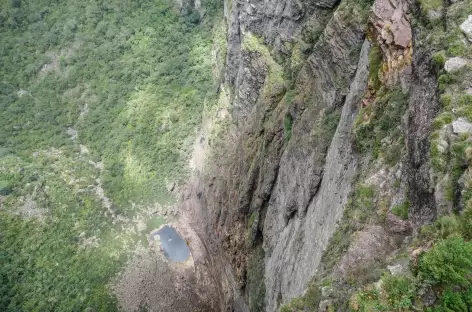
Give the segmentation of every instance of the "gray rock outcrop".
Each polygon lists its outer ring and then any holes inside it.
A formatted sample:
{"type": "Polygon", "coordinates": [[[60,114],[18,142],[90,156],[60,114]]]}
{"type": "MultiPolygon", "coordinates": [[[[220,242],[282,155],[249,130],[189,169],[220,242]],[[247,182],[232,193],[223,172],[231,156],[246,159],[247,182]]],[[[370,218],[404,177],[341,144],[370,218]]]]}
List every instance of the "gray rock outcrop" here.
{"type": "Polygon", "coordinates": [[[471,61],[467,59],[459,57],[455,57],[448,59],[445,63],[444,67],[447,72],[452,73],[450,72],[455,72],[463,68],[469,64],[471,63],[471,61]]]}
{"type": "Polygon", "coordinates": [[[468,40],[472,42],[472,15],[469,15],[467,19],[460,25],[460,28],[465,35],[468,39],[468,40]]]}
{"type": "Polygon", "coordinates": [[[457,120],[453,121],[452,125],[453,133],[458,134],[472,134],[472,123],[470,123],[467,119],[463,118],[458,118],[457,120]]]}

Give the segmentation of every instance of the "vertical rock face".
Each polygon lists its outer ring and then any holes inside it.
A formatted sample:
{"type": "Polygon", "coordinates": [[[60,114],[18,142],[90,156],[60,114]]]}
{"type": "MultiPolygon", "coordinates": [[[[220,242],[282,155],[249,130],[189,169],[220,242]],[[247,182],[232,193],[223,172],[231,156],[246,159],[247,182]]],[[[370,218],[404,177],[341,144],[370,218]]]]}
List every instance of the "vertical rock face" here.
{"type": "MultiPolygon", "coordinates": [[[[322,253],[334,231],[337,220],[341,217],[349,192],[356,165],[356,159],[352,149],[350,132],[358,107],[358,103],[362,97],[367,84],[369,43],[365,41],[362,47],[355,77],[345,100],[338,126],[327,152],[316,150],[316,137],[312,149],[297,147],[304,142],[296,141],[286,151],[282,157],[278,177],[269,204],[264,226],[264,248],[269,251],[266,260],[267,311],[274,311],[277,306],[277,297],[284,302],[303,293],[309,280],[316,272],[322,253]],[[323,166],[324,158],[319,155],[326,155],[326,161],[323,166]]],[[[354,41],[359,40],[354,36],[354,41]]]]}
{"type": "Polygon", "coordinates": [[[328,23],[319,30],[319,39],[310,48],[313,52],[309,55],[293,81],[293,101],[283,95],[289,85],[280,82],[284,67],[274,59],[277,54],[286,60],[291,58],[293,37],[307,20],[315,21],[328,13],[324,10],[335,5],[334,1],[303,2],[297,1],[274,1],[256,2],[233,2],[225,7],[228,29],[228,48],[223,87],[230,90],[229,100],[235,125],[227,132],[227,143],[206,170],[206,178],[196,201],[208,223],[205,232],[207,249],[214,265],[214,276],[223,275],[219,282],[226,290],[220,294],[220,301],[230,310],[256,309],[236,302],[245,297],[252,303],[251,292],[245,278],[253,272],[246,271],[248,257],[256,244],[265,250],[265,261],[259,264],[264,273],[265,295],[261,300],[266,311],[276,311],[281,304],[303,293],[310,279],[316,272],[323,252],[347,201],[356,166],[356,158],[352,147],[350,130],[367,85],[369,42],[365,40],[365,29],[357,12],[350,18],[348,8],[340,12],[334,11],[328,23]],[[234,275],[221,274],[233,269],[234,275]],[[287,125],[287,118],[294,124],[287,125]]]}
{"type": "MultiPolygon", "coordinates": [[[[342,217],[360,175],[369,187],[380,189],[376,201],[369,204],[377,209],[364,216],[365,229],[353,220],[352,231],[360,233],[336,269],[341,277],[356,265],[356,258],[367,249],[371,254],[363,257],[373,262],[382,262],[383,253],[400,247],[402,239],[437,217],[435,185],[431,176],[430,141],[434,120],[439,110],[436,74],[429,50],[424,48],[415,29],[411,28],[411,8],[418,5],[406,0],[378,0],[368,3],[345,0],[341,1],[250,0],[225,2],[228,48],[221,82],[222,98],[229,108],[231,124],[218,139],[210,140],[212,153],[192,193],[186,195],[185,202],[192,201],[193,210],[201,210],[205,227],[200,236],[209,256],[208,266],[212,279],[223,289],[218,292],[221,309],[231,311],[277,311],[281,305],[304,294],[308,284],[321,268],[322,256],[342,217]],[[353,136],[360,123],[371,132],[364,135],[373,138],[367,155],[360,152],[353,136]],[[379,138],[380,131],[397,131],[379,138]],[[375,217],[383,223],[366,224],[375,217]],[[383,125],[368,127],[382,118],[383,125]],[[355,119],[361,107],[363,114],[355,119]],[[385,176],[380,179],[371,178],[377,175],[385,176]],[[393,112],[383,112],[386,106],[393,112]],[[404,206],[406,211],[398,212],[404,206]]],[[[323,307],[329,307],[329,300],[323,300],[323,307]]]]}
{"type": "MultiPolygon", "coordinates": [[[[225,82],[233,92],[232,99],[238,102],[233,116],[238,120],[247,118],[246,112],[253,107],[261,90],[261,83],[264,79],[263,69],[259,71],[253,62],[254,58],[247,55],[242,48],[244,33],[252,33],[262,38],[265,43],[281,53],[288,53],[285,44],[291,41],[293,35],[308,17],[319,14],[312,1],[282,0],[265,1],[235,1],[225,2],[225,9],[228,26],[228,51],[225,70],[225,82]]],[[[325,7],[334,7],[335,1],[325,1],[325,7]]]]}
{"type": "MultiPolygon", "coordinates": [[[[263,301],[266,311],[276,311],[280,304],[302,294],[308,282],[316,271],[324,250],[347,201],[357,161],[352,150],[350,130],[367,84],[369,43],[365,39],[364,27],[356,14],[353,19],[347,17],[348,10],[334,13],[320,34],[320,39],[313,45],[311,53],[293,82],[293,102],[289,103],[283,94],[287,87],[280,83],[283,68],[273,58],[274,54],[285,55],[284,41],[288,42],[309,14],[316,19],[318,14],[312,4],[273,1],[265,3],[232,3],[231,13],[226,7],[229,28],[228,39],[228,50],[224,84],[232,91],[230,99],[235,127],[228,134],[232,143],[221,152],[226,160],[218,159],[208,170],[209,182],[205,185],[200,202],[212,226],[207,231],[221,233],[222,251],[234,270],[237,287],[225,295],[235,298],[251,291],[246,284],[246,263],[254,245],[262,245],[265,252],[265,261],[261,264],[265,274],[265,297],[263,301]],[[283,123],[288,117],[293,123],[290,130],[283,123]]],[[[236,304],[225,297],[226,304],[236,310],[236,304]]],[[[322,7],[334,6],[334,2],[323,2],[322,7]]]]}
{"type": "Polygon", "coordinates": [[[429,158],[430,138],[433,120],[439,109],[439,105],[436,88],[437,82],[433,71],[431,62],[428,58],[426,51],[419,50],[415,55],[413,61],[413,82],[411,86],[410,109],[408,119],[407,136],[406,136],[408,155],[407,169],[408,175],[409,197],[411,205],[410,214],[415,227],[432,222],[436,217],[436,208],[433,183],[430,176],[430,168],[429,158]]]}

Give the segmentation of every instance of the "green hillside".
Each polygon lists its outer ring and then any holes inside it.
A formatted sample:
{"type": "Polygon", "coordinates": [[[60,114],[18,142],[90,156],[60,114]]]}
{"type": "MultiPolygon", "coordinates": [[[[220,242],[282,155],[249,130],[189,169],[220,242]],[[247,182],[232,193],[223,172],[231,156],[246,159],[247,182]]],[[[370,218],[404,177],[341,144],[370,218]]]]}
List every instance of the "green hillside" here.
{"type": "Polygon", "coordinates": [[[146,208],[157,203],[164,205],[172,200],[166,189],[166,185],[184,178],[189,150],[199,124],[204,103],[214,96],[215,89],[211,72],[212,24],[217,8],[213,3],[203,3],[207,13],[202,17],[196,10],[181,17],[175,4],[161,0],[52,1],[48,0],[3,0],[0,6],[0,311],[84,311],[87,307],[99,311],[116,311],[116,303],[107,286],[118,271],[137,242],[145,242],[142,228],[129,220],[140,220],[147,226],[163,223],[162,217],[149,218],[146,208]]]}

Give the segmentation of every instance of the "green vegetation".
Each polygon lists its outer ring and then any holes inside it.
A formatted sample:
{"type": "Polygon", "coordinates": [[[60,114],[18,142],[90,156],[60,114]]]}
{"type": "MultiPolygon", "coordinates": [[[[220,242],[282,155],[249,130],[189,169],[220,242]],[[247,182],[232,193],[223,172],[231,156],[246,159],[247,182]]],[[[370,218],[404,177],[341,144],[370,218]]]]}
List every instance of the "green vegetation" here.
{"type": "Polygon", "coordinates": [[[379,89],[381,85],[381,81],[379,75],[381,74],[383,57],[379,46],[377,45],[373,45],[369,53],[369,83],[375,90],[379,89]]]}
{"type": "Polygon", "coordinates": [[[408,95],[397,88],[389,90],[382,88],[377,93],[377,98],[372,104],[362,109],[358,115],[354,127],[354,137],[357,148],[363,153],[371,152],[375,159],[381,156],[387,163],[392,165],[396,164],[401,156],[401,151],[403,140],[403,134],[401,128],[401,121],[408,105],[408,95]]]}
{"type": "Polygon", "coordinates": [[[265,255],[264,251],[261,245],[260,245],[252,251],[250,255],[248,260],[247,277],[247,285],[249,293],[249,303],[250,311],[261,312],[265,311],[265,296],[264,261],[265,255]]]}
{"type": "Polygon", "coordinates": [[[412,302],[416,291],[416,286],[413,279],[409,276],[397,275],[384,275],[381,280],[380,290],[370,286],[359,292],[352,297],[350,304],[352,310],[365,312],[370,311],[407,311],[411,310],[413,306],[412,302]]]}
{"type": "Polygon", "coordinates": [[[440,51],[435,53],[434,53],[432,57],[433,64],[436,71],[436,72],[440,72],[444,67],[445,63],[447,60],[445,51],[440,51]]]}
{"type": "Polygon", "coordinates": [[[167,2],[142,1],[120,6],[112,1],[100,3],[93,1],[75,3],[64,1],[52,4],[47,1],[23,1],[20,8],[11,8],[5,13],[10,15],[2,24],[1,76],[2,116],[0,143],[23,157],[43,148],[64,146],[71,143],[65,131],[69,126],[77,129],[81,143],[87,145],[95,158],[103,161],[107,170],[104,177],[107,192],[118,205],[128,205],[129,201],[137,201],[154,198],[158,194],[166,201],[165,179],[179,179],[186,173],[182,171],[190,144],[189,136],[200,121],[200,114],[204,99],[213,85],[211,74],[211,24],[196,25],[175,14],[167,2]]]}
{"type": "Polygon", "coordinates": [[[433,284],[438,284],[458,286],[470,286],[472,281],[470,277],[472,266],[472,242],[465,242],[463,238],[459,237],[450,237],[444,240],[441,240],[429,251],[420,259],[419,272],[421,279],[433,284]]]}
{"type": "Polygon", "coordinates": [[[219,9],[218,2],[202,1],[207,13],[203,21],[196,11],[180,17],[170,2],[158,0],[122,1],[21,0],[0,3],[0,30],[2,38],[0,51],[0,195],[0,311],[84,311],[87,307],[97,311],[117,311],[116,299],[111,296],[108,285],[137,243],[148,243],[143,233],[165,221],[159,217],[149,218],[145,211],[148,204],[172,202],[165,185],[185,177],[188,154],[205,101],[213,101],[214,89],[211,58],[213,17],[219,9]],[[143,221],[146,229],[136,228],[130,217],[143,221]]]}
{"type": "MultiPolygon", "coordinates": [[[[280,308],[280,312],[287,312],[310,311],[317,311],[318,307],[321,297],[320,284],[313,282],[308,286],[306,293],[302,297],[292,299],[289,303],[284,305],[280,308]]],[[[329,311],[332,312],[331,308],[329,311]]]]}
{"type": "Polygon", "coordinates": [[[408,218],[409,203],[410,202],[406,201],[401,204],[392,207],[392,213],[397,216],[403,219],[403,220],[407,220],[408,218]]]}
{"type": "Polygon", "coordinates": [[[287,112],[284,118],[284,136],[285,142],[288,142],[290,140],[291,136],[292,129],[293,119],[290,113],[291,112],[287,112]]]}
{"type": "Polygon", "coordinates": [[[466,312],[470,311],[470,307],[472,306],[472,288],[469,287],[467,290],[460,292],[455,292],[451,290],[447,290],[443,293],[439,299],[439,304],[435,307],[431,309],[431,312],[454,311],[462,312],[466,312]]]}
{"type": "Polygon", "coordinates": [[[242,48],[247,51],[258,52],[262,57],[264,61],[268,68],[268,74],[266,78],[263,94],[266,96],[271,96],[282,93],[285,89],[285,84],[283,70],[282,66],[277,63],[272,56],[268,48],[264,43],[262,39],[251,33],[248,32],[244,34],[244,40],[242,44],[242,48]]]}
{"type": "Polygon", "coordinates": [[[362,25],[366,25],[367,23],[371,7],[374,2],[373,0],[368,0],[352,1],[348,0],[346,1],[341,1],[337,9],[337,13],[341,19],[345,22],[347,26],[352,26],[357,24],[362,25]]]}
{"type": "Polygon", "coordinates": [[[352,234],[361,229],[367,221],[369,217],[376,217],[374,210],[374,201],[375,191],[374,186],[358,184],[350,196],[350,199],[345,209],[344,214],[335,232],[331,238],[328,246],[322,257],[322,261],[325,265],[327,270],[331,270],[340,259],[349,246],[352,234]]]}
{"type": "Polygon", "coordinates": [[[426,13],[430,10],[440,10],[443,8],[444,2],[443,0],[420,0],[421,7],[424,12],[426,13]]]}
{"type": "Polygon", "coordinates": [[[460,215],[447,215],[440,218],[433,224],[422,228],[416,243],[425,242],[435,242],[431,248],[409,263],[413,273],[403,273],[396,275],[383,275],[380,290],[371,285],[364,288],[356,293],[351,299],[350,305],[352,310],[357,311],[405,311],[422,310],[420,298],[426,289],[433,289],[439,298],[434,305],[426,310],[431,312],[442,311],[466,311],[472,301],[472,242],[468,241],[472,236],[471,230],[472,212],[468,209],[460,215]]]}
{"type": "Polygon", "coordinates": [[[3,200],[3,206],[0,212],[0,311],[66,311],[83,310],[88,307],[104,311],[116,309],[114,299],[108,295],[106,285],[116,272],[125,259],[126,249],[133,241],[114,238],[121,233],[110,225],[110,217],[105,214],[106,210],[89,185],[94,183],[99,174],[97,169],[78,157],[74,158],[65,156],[61,150],[50,150],[38,153],[34,162],[22,161],[12,154],[3,156],[0,171],[0,180],[7,183],[12,191],[3,200]]]}
{"type": "Polygon", "coordinates": [[[472,228],[471,224],[472,220],[472,210],[470,206],[459,215],[454,214],[448,215],[443,216],[439,218],[433,224],[424,226],[421,229],[419,239],[421,241],[434,241],[434,242],[452,237],[458,236],[462,237],[467,240],[470,240],[472,237],[472,228]]]}
{"type": "Polygon", "coordinates": [[[451,57],[458,56],[471,58],[472,52],[467,43],[463,39],[463,34],[458,26],[472,13],[472,1],[466,0],[452,4],[446,1],[440,0],[419,0],[421,9],[420,16],[416,16],[417,20],[415,27],[421,35],[421,40],[425,40],[422,45],[432,47],[440,51],[444,51],[446,57],[451,57]]]}

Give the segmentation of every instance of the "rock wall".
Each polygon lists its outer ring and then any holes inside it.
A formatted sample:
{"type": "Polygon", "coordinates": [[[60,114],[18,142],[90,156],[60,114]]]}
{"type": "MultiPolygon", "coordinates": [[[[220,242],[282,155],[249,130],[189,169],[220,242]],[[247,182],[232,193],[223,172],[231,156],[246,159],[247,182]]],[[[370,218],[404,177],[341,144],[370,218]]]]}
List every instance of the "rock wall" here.
{"type": "MultiPolygon", "coordinates": [[[[282,157],[277,181],[272,194],[264,224],[264,249],[273,251],[267,253],[266,262],[267,311],[276,310],[278,304],[277,299],[285,302],[303,293],[311,277],[316,273],[323,252],[341,216],[351,190],[351,183],[354,176],[357,160],[352,148],[350,131],[359,108],[358,104],[364,93],[367,83],[367,73],[368,55],[370,44],[365,40],[360,54],[357,72],[343,106],[338,126],[326,154],[326,160],[324,166],[319,163],[310,164],[309,160],[317,158],[318,150],[314,149],[308,157],[298,158],[289,154],[291,150],[287,150],[282,157]],[[308,170],[310,165],[317,169],[308,170]],[[291,218],[286,220],[287,213],[291,218]]],[[[298,155],[299,151],[296,147],[294,152],[298,155]]]]}
{"type": "MultiPolygon", "coordinates": [[[[329,269],[342,280],[356,267],[353,259],[361,256],[365,264],[379,263],[407,242],[412,230],[434,221],[438,214],[438,194],[431,171],[430,148],[435,119],[440,109],[437,85],[437,70],[429,43],[424,39],[425,27],[411,28],[412,19],[421,20],[425,16],[418,1],[319,1],[271,0],[267,1],[225,1],[225,21],[227,28],[227,52],[221,78],[219,107],[207,122],[225,124],[218,132],[211,127],[204,129],[200,138],[206,152],[206,163],[196,171],[191,190],[184,197],[183,202],[192,204],[190,209],[201,216],[202,226],[195,225],[205,251],[202,264],[216,286],[220,311],[276,311],[294,298],[302,296],[311,282],[329,269]],[[334,267],[327,265],[326,251],[336,250],[330,239],[344,221],[343,214],[358,198],[359,182],[372,189],[371,214],[342,226],[346,234],[355,236],[342,252],[334,267]],[[367,152],[358,143],[361,126],[373,132],[389,128],[391,132],[369,143],[367,152]],[[410,204],[407,220],[402,220],[391,210],[406,201],[410,204]],[[376,127],[379,118],[397,124],[376,127]],[[392,117],[382,110],[385,105],[399,116],[392,117]],[[407,110],[395,107],[403,104],[405,98],[407,110]]],[[[328,300],[323,300],[317,308],[328,309],[328,300]]]]}

